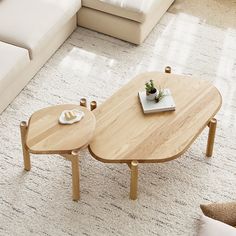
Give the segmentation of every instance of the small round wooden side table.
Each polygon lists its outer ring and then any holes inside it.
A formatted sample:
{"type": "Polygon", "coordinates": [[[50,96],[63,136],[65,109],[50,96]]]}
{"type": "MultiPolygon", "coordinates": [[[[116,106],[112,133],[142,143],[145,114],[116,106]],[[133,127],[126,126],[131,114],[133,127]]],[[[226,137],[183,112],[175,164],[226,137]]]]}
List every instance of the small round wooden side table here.
{"type": "Polygon", "coordinates": [[[92,112],[85,107],[72,104],[60,105],[45,108],[35,112],[31,117],[27,126],[27,122],[21,122],[20,126],[21,130],[21,136],[25,170],[29,171],[31,168],[30,153],[37,154],[58,154],[64,157],[71,162],[72,168],[72,180],[73,200],[78,201],[80,198],[79,161],[79,150],[82,148],[87,146],[93,136],[94,128],[95,130],[96,119],[92,112]],[[86,114],[80,122],[70,125],[63,125],[59,124],[58,119],[63,110],[78,109],[84,112],[86,114]]]}

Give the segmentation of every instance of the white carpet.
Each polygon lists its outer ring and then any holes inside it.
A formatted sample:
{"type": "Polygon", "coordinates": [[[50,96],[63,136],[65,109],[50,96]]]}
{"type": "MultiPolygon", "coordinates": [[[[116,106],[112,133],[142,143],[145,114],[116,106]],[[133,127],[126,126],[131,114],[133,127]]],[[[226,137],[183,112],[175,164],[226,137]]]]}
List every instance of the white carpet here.
{"type": "Polygon", "coordinates": [[[79,27],[75,32],[42,69],[8,108],[0,116],[0,235],[58,235],[128,235],[159,235],[164,236],[195,235],[200,213],[199,204],[215,201],[228,201],[235,200],[236,194],[235,176],[236,166],[236,35],[235,29],[221,29],[200,22],[198,18],[183,14],[175,15],[167,13],[151,34],[144,44],[138,47],[79,27]],[[138,201],[130,201],[128,197],[129,189],[129,170],[126,165],[104,164],[95,160],[86,152],[82,152],[81,169],[81,201],[76,203],[71,200],[71,170],[69,162],[56,156],[32,156],[32,170],[27,173],[23,170],[19,128],[20,121],[28,119],[31,113],[40,108],[54,104],[69,103],[78,103],[81,97],[94,99],[101,103],[138,73],[155,70],[162,71],[166,65],[171,65],[174,73],[191,75],[211,81],[220,89],[224,99],[223,106],[217,117],[219,121],[215,146],[214,158],[207,160],[204,154],[206,146],[207,129],[181,158],[165,164],[140,164],[139,195],[138,201]]]}

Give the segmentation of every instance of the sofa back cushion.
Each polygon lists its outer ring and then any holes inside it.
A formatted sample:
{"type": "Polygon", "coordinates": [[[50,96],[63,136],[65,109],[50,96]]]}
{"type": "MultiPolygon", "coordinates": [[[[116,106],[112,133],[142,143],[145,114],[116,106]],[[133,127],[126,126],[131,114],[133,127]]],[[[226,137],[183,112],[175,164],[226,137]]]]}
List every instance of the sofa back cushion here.
{"type": "Polygon", "coordinates": [[[82,6],[94,9],[118,16],[132,20],[141,23],[145,21],[148,14],[160,6],[163,2],[163,0],[82,0],[82,6]]]}
{"type": "Polygon", "coordinates": [[[81,4],[81,0],[5,0],[1,2],[0,13],[0,40],[29,50],[30,55],[31,59],[35,57],[37,53],[39,53],[42,48],[46,46],[45,43],[48,40],[66,23],[72,18],[80,8],[81,4]]]}

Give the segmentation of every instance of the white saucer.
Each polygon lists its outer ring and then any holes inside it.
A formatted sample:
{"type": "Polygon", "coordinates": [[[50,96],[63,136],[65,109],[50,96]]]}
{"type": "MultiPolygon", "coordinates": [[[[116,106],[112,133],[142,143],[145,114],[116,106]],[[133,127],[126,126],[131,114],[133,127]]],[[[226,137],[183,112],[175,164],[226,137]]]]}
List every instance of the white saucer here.
{"type": "Polygon", "coordinates": [[[85,115],[84,112],[76,109],[72,109],[74,110],[66,110],[62,112],[59,118],[59,123],[62,124],[68,124],[70,125],[80,121],[84,116],[85,115]],[[68,121],[67,119],[66,121],[65,114],[67,112],[69,112],[72,111],[75,113],[76,117],[77,118],[73,118],[75,119],[68,121]]]}

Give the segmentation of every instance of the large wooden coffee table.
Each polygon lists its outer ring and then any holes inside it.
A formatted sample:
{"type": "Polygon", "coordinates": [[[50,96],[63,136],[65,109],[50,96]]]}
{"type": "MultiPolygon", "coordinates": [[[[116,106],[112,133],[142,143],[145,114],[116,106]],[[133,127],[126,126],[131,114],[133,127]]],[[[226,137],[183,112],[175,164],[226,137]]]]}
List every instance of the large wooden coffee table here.
{"type": "Polygon", "coordinates": [[[95,115],[97,122],[94,136],[89,146],[89,150],[93,157],[100,161],[108,163],[127,163],[130,168],[131,172],[130,199],[137,199],[138,171],[138,163],[155,163],[171,161],[181,156],[190,146],[206,127],[209,127],[209,134],[206,154],[208,157],[212,156],[214,140],[217,120],[214,117],[221,107],[222,99],[218,90],[210,83],[206,81],[184,76],[153,72],[139,75],[122,88],[99,107],[93,111],[95,115]],[[138,91],[143,90],[145,82],[152,78],[156,84],[170,89],[176,104],[176,111],[144,115],[138,99],[138,91]]]}

